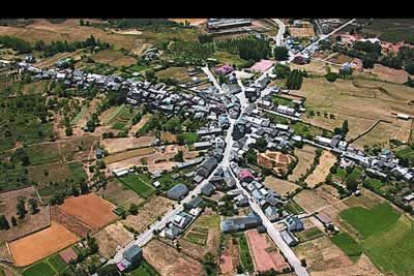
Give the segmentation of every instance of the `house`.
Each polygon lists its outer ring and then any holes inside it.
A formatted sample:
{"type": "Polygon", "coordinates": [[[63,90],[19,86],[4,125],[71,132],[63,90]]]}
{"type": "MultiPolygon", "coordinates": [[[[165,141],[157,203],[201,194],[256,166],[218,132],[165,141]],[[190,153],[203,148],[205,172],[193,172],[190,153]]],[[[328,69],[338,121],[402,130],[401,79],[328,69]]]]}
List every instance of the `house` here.
{"type": "Polygon", "coordinates": [[[293,108],[291,108],[287,106],[282,105],[278,105],[276,108],[276,112],[287,115],[292,116],[296,115],[295,114],[295,109],[293,108]]]}
{"type": "Polygon", "coordinates": [[[180,228],[173,224],[170,225],[170,226],[166,228],[164,232],[166,237],[172,240],[176,239],[181,233],[182,232],[180,228]]]}
{"type": "Polygon", "coordinates": [[[135,267],[140,263],[143,258],[143,256],[142,249],[138,246],[134,244],[133,245],[126,249],[122,254],[123,259],[120,262],[116,264],[118,268],[121,272],[125,272],[135,267]]]}
{"type": "Polygon", "coordinates": [[[210,148],[212,146],[211,142],[207,141],[202,141],[204,142],[197,142],[193,144],[195,150],[204,150],[210,148]]]}
{"type": "Polygon", "coordinates": [[[252,173],[247,169],[241,169],[239,173],[239,179],[244,182],[250,183],[251,182],[255,179],[252,173]]]}
{"type": "Polygon", "coordinates": [[[210,197],[215,191],[215,187],[210,183],[205,184],[202,188],[201,191],[201,193],[202,195],[210,197]]]}
{"type": "Polygon", "coordinates": [[[270,206],[268,206],[264,211],[265,214],[268,219],[272,222],[274,222],[280,219],[280,213],[278,209],[274,207],[270,206]]]}
{"type": "Polygon", "coordinates": [[[125,168],[121,168],[119,169],[114,169],[113,172],[114,173],[116,177],[121,177],[129,173],[129,170],[125,168]]]}
{"type": "Polygon", "coordinates": [[[226,75],[232,72],[233,71],[233,67],[229,65],[222,65],[224,66],[216,67],[214,70],[215,74],[220,75],[226,75]]]}
{"type": "Polygon", "coordinates": [[[284,230],[280,232],[282,239],[290,246],[296,246],[298,244],[298,240],[297,239],[292,233],[287,230],[284,230]]]}
{"type": "Polygon", "coordinates": [[[189,209],[193,209],[199,207],[199,205],[203,202],[202,198],[197,196],[198,197],[193,198],[191,201],[186,204],[186,207],[189,209]]]}
{"type": "Polygon", "coordinates": [[[154,181],[156,182],[152,182],[154,183],[152,184],[155,188],[159,188],[161,185],[162,184],[158,181],[154,181]]]}
{"type": "Polygon", "coordinates": [[[324,213],[320,213],[316,215],[316,217],[326,228],[330,226],[332,223],[332,221],[330,217],[324,213]]]}
{"type": "Polygon", "coordinates": [[[332,142],[332,139],[320,136],[318,136],[315,138],[315,142],[321,145],[328,147],[330,147],[332,142]]]}
{"type": "Polygon", "coordinates": [[[247,207],[249,204],[248,198],[242,194],[240,194],[234,198],[235,201],[237,206],[240,207],[247,207]]]}
{"type": "Polygon", "coordinates": [[[217,159],[213,157],[210,157],[202,162],[197,172],[197,174],[205,178],[209,176],[217,166],[218,165],[218,161],[217,159]]]}
{"type": "Polygon", "coordinates": [[[166,196],[171,199],[175,200],[179,200],[186,196],[188,194],[189,190],[186,185],[185,185],[181,183],[168,190],[166,196]]]}
{"type": "Polygon", "coordinates": [[[270,191],[265,197],[266,202],[270,205],[270,206],[279,208],[283,206],[283,203],[281,199],[280,200],[280,195],[274,191],[270,191]]]}
{"type": "Polygon", "coordinates": [[[295,216],[290,216],[292,217],[288,217],[285,222],[289,231],[292,232],[298,232],[304,230],[304,225],[302,221],[299,218],[295,216]]]}
{"type": "Polygon", "coordinates": [[[174,216],[173,220],[173,224],[179,228],[181,229],[185,229],[189,224],[192,220],[192,217],[184,212],[182,212],[174,216]]]}
{"type": "Polygon", "coordinates": [[[96,159],[99,159],[104,157],[104,151],[102,149],[98,148],[95,150],[95,153],[96,159]]]}
{"type": "Polygon", "coordinates": [[[221,230],[222,232],[227,233],[232,232],[243,231],[249,229],[254,228],[262,224],[261,220],[258,216],[254,214],[250,214],[249,216],[241,217],[231,218],[224,220],[222,220],[220,224],[221,230]]]}

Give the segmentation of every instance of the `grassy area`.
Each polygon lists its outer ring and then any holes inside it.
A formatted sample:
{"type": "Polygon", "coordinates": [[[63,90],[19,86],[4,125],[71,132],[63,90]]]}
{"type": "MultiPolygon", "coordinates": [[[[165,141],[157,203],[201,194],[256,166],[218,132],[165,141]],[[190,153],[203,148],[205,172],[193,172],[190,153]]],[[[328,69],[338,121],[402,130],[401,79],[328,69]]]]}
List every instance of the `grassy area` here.
{"type": "Polygon", "coordinates": [[[88,109],[88,106],[87,105],[83,105],[80,111],[70,122],[71,126],[72,125],[78,124],[77,123],[80,119],[81,118],[84,116],[88,109]]]}
{"type": "Polygon", "coordinates": [[[297,215],[303,212],[304,212],[303,208],[297,204],[294,200],[289,200],[284,206],[285,210],[290,213],[297,215]]]}
{"type": "Polygon", "coordinates": [[[112,127],[112,129],[119,130],[123,130],[123,129],[125,126],[125,124],[121,122],[116,122],[112,127]]]}
{"type": "Polygon", "coordinates": [[[84,170],[82,163],[75,161],[77,162],[74,162],[68,163],[69,169],[71,170],[73,179],[76,181],[74,182],[81,182],[86,180],[87,178],[87,176],[84,170]]]}
{"type": "Polygon", "coordinates": [[[383,203],[371,209],[366,209],[362,207],[356,207],[345,210],[340,213],[340,217],[344,220],[359,232],[364,238],[368,238],[370,236],[384,231],[399,220],[400,214],[395,211],[388,203],[383,203]]]}
{"type": "Polygon", "coordinates": [[[45,262],[40,262],[38,263],[33,265],[27,269],[23,271],[22,275],[25,276],[51,276],[55,275],[55,272],[51,266],[45,262]]]}
{"type": "Polygon", "coordinates": [[[308,139],[312,139],[317,136],[324,136],[329,138],[333,137],[334,133],[331,131],[314,126],[306,124],[302,122],[297,122],[292,125],[292,127],[295,132],[295,134],[299,135],[308,139]]]}
{"type": "Polygon", "coordinates": [[[57,271],[60,273],[64,271],[66,269],[67,265],[63,259],[61,258],[59,254],[57,254],[51,257],[47,260],[50,265],[57,271]]]}
{"type": "Polygon", "coordinates": [[[183,135],[184,141],[187,145],[191,145],[197,142],[198,141],[198,137],[197,133],[193,132],[185,132],[181,135],[183,135]]]}
{"type": "Polygon", "coordinates": [[[275,96],[272,100],[274,104],[288,106],[290,107],[294,107],[296,105],[290,100],[275,96]]]}
{"type": "Polygon", "coordinates": [[[368,177],[367,177],[364,182],[365,185],[375,190],[379,190],[386,184],[381,181],[381,180],[368,177]]]}
{"type": "Polygon", "coordinates": [[[314,227],[307,229],[304,231],[298,233],[298,235],[302,243],[303,242],[313,240],[324,236],[324,233],[317,228],[318,227],[314,227]]]}
{"type": "Polygon", "coordinates": [[[137,268],[130,272],[125,275],[129,276],[157,276],[159,275],[157,271],[148,263],[144,260],[145,261],[142,261],[138,268],[137,268]]]}
{"type": "Polygon", "coordinates": [[[41,145],[37,145],[27,148],[27,152],[29,156],[31,166],[32,165],[37,165],[41,164],[54,162],[60,160],[60,156],[59,151],[56,144],[45,144],[41,145]]]}
{"type": "Polygon", "coordinates": [[[249,248],[246,237],[245,236],[243,232],[238,238],[239,245],[240,249],[240,260],[242,265],[244,269],[250,272],[254,271],[254,268],[252,258],[250,255],[249,248]]]}
{"type": "Polygon", "coordinates": [[[145,175],[129,174],[119,179],[121,182],[144,198],[148,198],[154,191],[154,189],[151,185],[149,177],[145,175]]]}
{"type": "Polygon", "coordinates": [[[339,168],[338,168],[334,176],[342,180],[343,181],[347,180],[346,179],[347,173],[345,169],[339,168]]]}
{"type": "Polygon", "coordinates": [[[400,159],[405,159],[409,162],[406,163],[413,164],[414,166],[414,149],[410,147],[407,147],[407,148],[399,150],[395,152],[397,158],[398,157],[400,159]]]}
{"type": "Polygon", "coordinates": [[[354,181],[355,181],[359,180],[363,173],[363,170],[361,168],[355,167],[351,173],[347,176],[347,180],[354,181]]]}
{"type": "Polygon", "coordinates": [[[361,255],[363,250],[362,246],[353,239],[349,234],[345,233],[341,233],[337,235],[336,235],[331,238],[332,242],[336,245],[342,250],[349,256],[351,260],[355,261],[361,255]]]}

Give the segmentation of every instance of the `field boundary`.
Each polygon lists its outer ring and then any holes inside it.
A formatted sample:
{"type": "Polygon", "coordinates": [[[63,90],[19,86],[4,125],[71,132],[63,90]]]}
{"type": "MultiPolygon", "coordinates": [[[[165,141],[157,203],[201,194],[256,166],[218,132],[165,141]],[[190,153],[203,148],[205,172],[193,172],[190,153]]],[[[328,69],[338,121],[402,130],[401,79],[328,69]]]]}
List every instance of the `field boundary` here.
{"type": "Polygon", "coordinates": [[[377,121],[366,130],[363,132],[359,134],[354,138],[351,138],[349,141],[349,143],[353,143],[357,141],[359,139],[366,135],[370,132],[377,126],[381,123],[393,124],[391,123],[393,122],[386,120],[380,119],[377,121]]]}

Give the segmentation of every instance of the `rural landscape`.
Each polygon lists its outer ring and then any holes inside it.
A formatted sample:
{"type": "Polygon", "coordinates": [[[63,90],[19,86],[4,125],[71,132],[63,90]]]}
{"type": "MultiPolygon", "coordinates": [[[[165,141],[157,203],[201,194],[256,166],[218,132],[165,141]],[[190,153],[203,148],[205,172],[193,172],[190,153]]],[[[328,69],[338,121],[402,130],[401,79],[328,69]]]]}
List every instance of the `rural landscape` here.
{"type": "Polygon", "coordinates": [[[216,276],[275,276],[414,276],[414,52],[414,19],[349,18],[329,19],[303,18],[139,18],[84,18],[8,19],[0,21],[0,276],[216,276]]]}

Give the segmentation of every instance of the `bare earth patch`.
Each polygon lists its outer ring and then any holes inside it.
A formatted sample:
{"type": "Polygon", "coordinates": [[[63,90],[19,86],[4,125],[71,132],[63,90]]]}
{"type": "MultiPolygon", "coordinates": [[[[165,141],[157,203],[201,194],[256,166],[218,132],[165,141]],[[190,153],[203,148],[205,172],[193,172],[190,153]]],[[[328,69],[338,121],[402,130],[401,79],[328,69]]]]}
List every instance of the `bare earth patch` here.
{"type": "Polygon", "coordinates": [[[285,196],[292,192],[294,192],[294,191],[301,186],[299,186],[293,183],[292,182],[277,178],[273,176],[269,176],[265,178],[264,184],[265,186],[279,193],[280,195],[285,196]]]}
{"type": "Polygon", "coordinates": [[[110,154],[127,150],[139,148],[148,147],[151,145],[155,138],[155,136],[141,136],[137,138],[135,137],[118,138],[110,139],[104,139],[100,142],[110,154]]]}
{"type": "Polygon", "coordinates": [[[126,209],[130,208],[131,203],[138,204],[142,203],[145,200],[142,198],[133,191],[127,188],[121,184],[115,181],[112,181],[107,184],[105,189],[98,190],[98,194],[107,200],[118,206],[121,206],[126,209]]]}
{"type": "Polygon", "coordinates": [[[118,222],[110,225],[105,228],[93,236],[96,238],[99,248],[99,253],[104,257],[108,259],[112,257],[116,254],[118,247],[124,247],[135,238],[132,233],[125,229],[122,223],[118,222]]]}
{"type": "Polygon", "coordinates": [[[298,158],[298,162],[292,173],[288,176],[288,180],[293,182],[298,180],[301,176],[306,174],[307,170],[310,168],[312,163],[314,159],[316,149],[314,147],[307,145],[303,145],[305,146],[301,149],[295,148],[295,154],[298,158]]]}
{"type": "Polygon", "coordinates": [[[336,163],[337,159],[335,155],[328,151],[324,151],[320,157],[319,164],[311,174],[306,178],[305,183],[311,188],[315,187],[316,185],[325,181],[330,172],[330,168],[336,163]]]}

